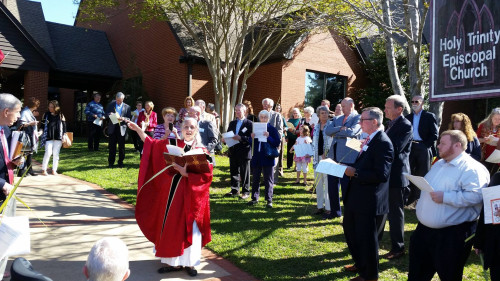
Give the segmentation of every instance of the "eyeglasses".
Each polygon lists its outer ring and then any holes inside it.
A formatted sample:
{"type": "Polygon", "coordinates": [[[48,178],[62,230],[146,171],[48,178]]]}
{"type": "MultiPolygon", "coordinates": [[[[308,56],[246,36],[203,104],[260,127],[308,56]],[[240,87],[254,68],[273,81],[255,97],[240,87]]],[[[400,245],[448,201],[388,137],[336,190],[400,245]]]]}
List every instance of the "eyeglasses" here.
{"type": "Polygon", "coordinates": [[[421,102],[417,100],[418,101],[411,101],[412,104],[417,104],[421,102]]]}
{"type": "Polygon", "coordinates": [[[360,118],[360,122],[362,122],[366,120],[376,120],[373,118],[365,118],[367,119],[363,118],[360,118]]]}

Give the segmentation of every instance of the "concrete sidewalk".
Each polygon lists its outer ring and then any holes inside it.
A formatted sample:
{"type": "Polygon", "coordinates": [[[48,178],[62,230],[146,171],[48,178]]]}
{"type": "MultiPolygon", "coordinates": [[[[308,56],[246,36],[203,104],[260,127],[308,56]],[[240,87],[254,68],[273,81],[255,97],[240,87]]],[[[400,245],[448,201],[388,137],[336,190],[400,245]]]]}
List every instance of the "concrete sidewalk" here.
{"type": "MultiPolygon", "coordinates": [[[[17,216],[26,216],[30,217],[31,243],[31,254],[22,256],[32,263],[35,269],[56,281],[72,281],[85,280],[82,269],[92,245],[99,239],[106,236],[113,236],[121,238],[128,246],[130,253],[130,262],[131,276],[126,280],[137,281],[182,280],[256,280],[255,278],[237,268],[229,262],[214,254],[208,250],[204,249],[201,265],[197,267],[198,277],[189,277],[185,271],[162,274],[157,273],[157,269],[163,265],[153,255],[153,244],[146,239],[136,224],[133,206],[126,203],[96,185],[61,175],[25,177],[17,193],[18,197],[29,205],[35,212],[30,211],[18,202],[17,216]],[[45,225],[40,222],[37,217],[41,219],[45,225]]],[[[15,257],[11,257],[7,268],[10,269],[10,264],[15,257]]]]}

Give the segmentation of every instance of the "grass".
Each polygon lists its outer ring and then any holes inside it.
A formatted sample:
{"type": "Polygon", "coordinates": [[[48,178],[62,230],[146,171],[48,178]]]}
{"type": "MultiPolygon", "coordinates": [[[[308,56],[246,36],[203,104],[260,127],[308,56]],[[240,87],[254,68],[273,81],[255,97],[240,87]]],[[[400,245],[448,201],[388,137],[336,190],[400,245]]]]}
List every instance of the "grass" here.
{"type": "MultiPolygon", "coordinates": [[[[235,264],[235,265],[262,280],[309,280],[313,281],[328,280],[350,280],[354,275],[343,272],[343,266],[352,263],[344,238],[340,218],[325,221],[311,214],[315,209],[315,196],[305,192],[305,187],[294,185],[295,171],[285,170],[285,176],[274,189],[273,209],[266,209],[264,203],[251,207],[246,206],[246,201],[235,198],[224,198],[223,195],[229,191],[230,182],[229,169],[229,158],[219,155],[216,160],[217,166],[214,170],[214,176],[210,194],[211,206],[212,242],[206,246],[235,264]]],[[[76,138],[72,148],[61,150],[59,172],[63,174],[97,184],[120,197],[131,204],[135,204],[139,158],[130,143],[126,147],[125,168],[107,169],[107,143],[102,143],[100,152],[88,152],[85,140],[76,138]]],[[[380,280],[406,280],[408,269],[408,254],[404,258],[394,261],[380,259],[380,280]]],[[[464,280],[483,280],[479,259],[472,252],[464,271],[464,280]]],[[[411,232],[415,229],[417,222],[415,211],[406,209],[405,238],[407,249],[411,232]]],[[[380,248],[380,255],[390,251],[390,242],[387,224],[380,248]]],[[[42,150],[35,158],[40,162],[43,156],[42,150]]],[[[434,280],[439,280],[436,274],[434,280]]]]}

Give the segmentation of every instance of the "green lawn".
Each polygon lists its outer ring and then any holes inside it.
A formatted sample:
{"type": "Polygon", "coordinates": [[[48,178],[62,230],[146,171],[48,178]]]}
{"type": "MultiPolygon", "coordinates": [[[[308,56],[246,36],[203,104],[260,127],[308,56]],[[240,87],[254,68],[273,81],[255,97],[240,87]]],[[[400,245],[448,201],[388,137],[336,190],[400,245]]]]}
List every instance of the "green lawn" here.
{"type": "MultiPolygon", "coordinates": [[[[273,209],[266,209],[264,203],[248,208],[245,201],[235,198],[223,198],[224,194],[229,191],[230,182],[228,157],[218,156],[211,191],[211,219],[213,241],[206,246],[242,269],[263,280],[348,280],[356,275],[343,273],[343,266],[352,262],[344,238],[340,219],[326,221],[311,214],[315,209],[315,196],[305,192],[305,187],[294,185],[295,171],[285,170],[285,176],[274,189],[273,209]]],[[[107,143],[102,143],[100,152],[88,152],[85,140],[76,138],[73,148],[61,150],[59,173],[98,184],[112,193],[116,194],[129,203],[135,204],[139,158],[138,154],[134,152],[132,144],[127,144],[126,151],[125,168],[107,169],[107,143]]],[[[403,258],[396,261],[380,260],[380,280],[407,280],[408,254],[403,258]]],[[[464,273],[464,280],[483,280],[480,263],[475,254],[471,254],[464,273]]],[[[417,221],[414,210],[406,210],[405,238],[408,243],[411,232],[416,226],[417,221]]],[[[380,255],[385,253],[391,248],[387,226],[381,246],[380,255]]],[[[36,157],[39,162],[43,156],[42,150],[36,157]]]]}

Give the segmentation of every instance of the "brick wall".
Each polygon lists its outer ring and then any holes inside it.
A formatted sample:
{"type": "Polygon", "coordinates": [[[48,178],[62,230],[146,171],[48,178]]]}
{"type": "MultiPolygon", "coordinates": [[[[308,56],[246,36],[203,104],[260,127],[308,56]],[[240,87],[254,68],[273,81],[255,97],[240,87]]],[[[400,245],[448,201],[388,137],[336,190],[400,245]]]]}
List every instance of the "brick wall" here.
{"type": "Polygon", "coordinates": [[[26,100],[32,97],[37,98],[40,102],[40,116],[37,118],[40,119],[42,114],[44,113],[48,103],[47,102],[48,86],[49,72],[30,71],[26,71],[24,77],[24,99],[26,100]]]}
{"type": "Polygon", "coordinates": [[[245,92],[243,100],[248,100],[252,102],[252,106],[254,110],[254,114],[257,115],[262,109],[262,100],[265,98],[271,98],[275,103],[279,102],[282,103],[286,102],[281,98],[282,90],[282,67],[283,63],[280,61],[261,65],[251,77],[247,80],[247,88],[245,92]]]}
{"type": "Polygon", "coordinates": [[[75,121],[75,93],[74,95],[75,90],[71,89],[67,89],[61,88],[59,89],[60,93],[60,101],[59,101],[62,113],[63,113],[66,119],[66,121],[69,125],[75,121]]]}
{"type": "Polygon", "coordinates": [[[110,18],[108,23],[98,24],[93,23],[90,27],[88,23],[78,21],[76,26],[84,26],[99,30],[105,31],[112,47],[125,79],[142,75],[143,85],[148,95],[155,105],[155,112],[161,112],[162,107],[171,106],[178,108],[182,107],[184,99],[187,95],[187,65],[183,63],[179,63],[179,59],[183,54],[182,50],[179,46],[167,23],[154,21],[148,24],[147,28],[143,26],[134,27],[134,23],[128,17],[129,10],[123,10],[118,14],[110,18]]]}

